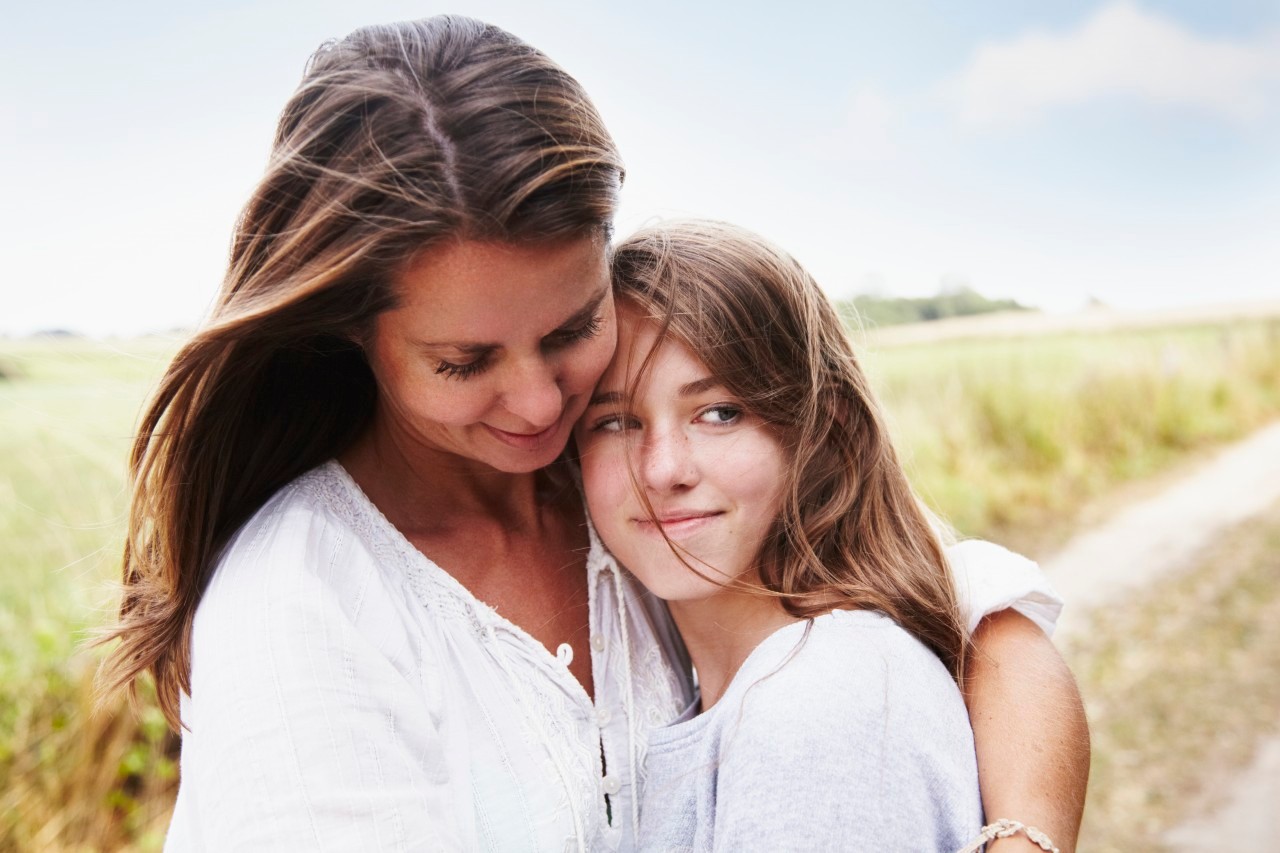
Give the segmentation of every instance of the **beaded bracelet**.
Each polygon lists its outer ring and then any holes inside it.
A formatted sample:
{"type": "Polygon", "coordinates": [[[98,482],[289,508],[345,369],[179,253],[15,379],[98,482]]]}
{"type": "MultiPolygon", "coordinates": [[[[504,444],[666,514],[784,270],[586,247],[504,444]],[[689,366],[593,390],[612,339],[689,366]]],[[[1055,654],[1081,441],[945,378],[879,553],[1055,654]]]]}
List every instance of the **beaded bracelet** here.
{"type": "Polygon", "coordinates": [[[979,835],[957,853],[977,853],[985,844],[998,838],[1010,837],[1020,832],[1024,833],[1030,841],[1049,853],[1060,853],[1059,849],[1054,846],[1046,834],[1034,827],[1025,825],[1017,821],[1002,818],[983,827],[979,835]]]}

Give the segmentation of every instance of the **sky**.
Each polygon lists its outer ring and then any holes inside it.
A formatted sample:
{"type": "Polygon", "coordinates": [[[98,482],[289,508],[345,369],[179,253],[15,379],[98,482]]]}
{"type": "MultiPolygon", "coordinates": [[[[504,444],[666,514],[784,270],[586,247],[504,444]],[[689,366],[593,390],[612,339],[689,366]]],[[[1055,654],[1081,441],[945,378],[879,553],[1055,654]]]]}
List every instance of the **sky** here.
{"type": "Polygon", "coordinates": [[[544,51],[584,83],[619,145],[628,169],[617,233],[663,217],[706,216],[732,221],[762,233],[797,256],[836,299],[863,292],[916,297],[959,285],[1057,312],[1078,310],[1092,298],[1131,310],[1280,297],[1280,0],[1197,2],[972,2],[716,3],[459,0],[447,6],[396,0],[67,3],[53,0],[6,11],[6,49],[0,60],[0,335],[62,328],[103,337],[196,326],[207,310],[223,273],[232,225],[265,166],[276,118],[316,46],[364,24],[452,11],[498,23],[544,51]]]}

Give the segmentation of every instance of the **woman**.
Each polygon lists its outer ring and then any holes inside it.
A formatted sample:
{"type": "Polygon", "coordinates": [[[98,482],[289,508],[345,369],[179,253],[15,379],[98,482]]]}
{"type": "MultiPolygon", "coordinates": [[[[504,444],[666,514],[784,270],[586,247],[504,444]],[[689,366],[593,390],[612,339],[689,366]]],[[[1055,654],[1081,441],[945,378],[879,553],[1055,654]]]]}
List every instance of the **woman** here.
{"type": "Polygon", "coordinates": [[[603,543],[650,591],[667,602],[699,676],[700,697],[680,720],[650,733],[640,825],[642,847],[654,850],[958,850],[979,833],[983,822],[972,736],[960,689],[967,637],[941,544],[897,460],[872,394],[834,309],[813,280],[794,260],[754,235],[718,222],[684,222],[655,226],[629,238],[615,251],[614,286],[619,318],[619,347],[575,433],[588,509],[603,543]]]}
{"type": "MultiPolygon", "coordinates": [[[[558,459],[617,340],[606,247],[623,171],[612,141],[579,84],[541,54],[499,29],[459,17],[364,28],[318,51],[281,118],[269,167],[237,226],[229,270],[211,320],[177,355],[144,415],[132,456],[133,489],[119,645],[107,665],[108,683],[127,684],[150,672],[169,723],[184,728],[181,788],[168,841],[173,849],[307,848],[604,850],[634,847],[646,730],[674,718],[692,699],[687,657],[661,605],[632,586],[588,537],[578,491],[558,459]]],[[[973,715],[1005,736],[1011,723],[1000,703],[1048,660],[1047,687],[1012,723],[1071,741],[1074,689],[1045,640],[1019,615],[988,620],[990,677],[975,680],[973,715]]],[[[979,723],[979,765],[997,768],[989,795],[1071,815],[1083,798],[1070,784],[1085,748],[1052,746],[1049,759],[1021,764],[997,756],[1008,737],[987,737],[996,760],[987,762],[979,723]]],[[[972,611],[1002,606],[1037,585],[1021,573],[972,611]]]]}

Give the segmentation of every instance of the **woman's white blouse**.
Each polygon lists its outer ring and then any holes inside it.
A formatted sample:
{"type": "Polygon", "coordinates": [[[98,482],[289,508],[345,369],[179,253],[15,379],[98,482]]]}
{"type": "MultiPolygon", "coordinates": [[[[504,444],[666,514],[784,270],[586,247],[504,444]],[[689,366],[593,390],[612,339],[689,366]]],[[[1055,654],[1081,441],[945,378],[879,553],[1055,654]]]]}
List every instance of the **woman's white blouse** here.
{"type": "MultiPolygon", "coordinates": [[[[571,654],[590,654],[596,691],[594,704],[567,668],[566,647],[555,656],[417,551],[373,506],[337,462],[330,462],[300,477],[273,497],[230,541],[199,606],[193,629],[191,695],[184,698],[180,788],[166,850],[378,850],[609,851],[634,849],[647,731],[675,720],[695,699],[687,657],[664,607],[621,571],[593,534],[588,558],[591,647],[571,654]]],[[[950,552],[972,627],[986,613],[1013,605],[1049,630],[1061,605],[1034,564],[988,543],[968,542],[950,552]]]]}

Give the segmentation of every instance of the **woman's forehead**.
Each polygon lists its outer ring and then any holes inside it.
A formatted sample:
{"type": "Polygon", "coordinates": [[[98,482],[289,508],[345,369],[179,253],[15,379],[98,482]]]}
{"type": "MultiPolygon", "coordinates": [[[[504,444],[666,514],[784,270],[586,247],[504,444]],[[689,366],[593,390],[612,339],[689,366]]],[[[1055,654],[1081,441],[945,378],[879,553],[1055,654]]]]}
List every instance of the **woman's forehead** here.
{"type": "Polygon", "coordinates": [[[395,277],[399,320],[413,322],[416,336],[431,344],[494,343],[488,338],[501,337],[524,328],[556,327],[608,299],[608,270],[604,244],[600,238],[588,237],[548,244],[516,244],[461,240],[448,241],[425,251],[395,277]]]}

